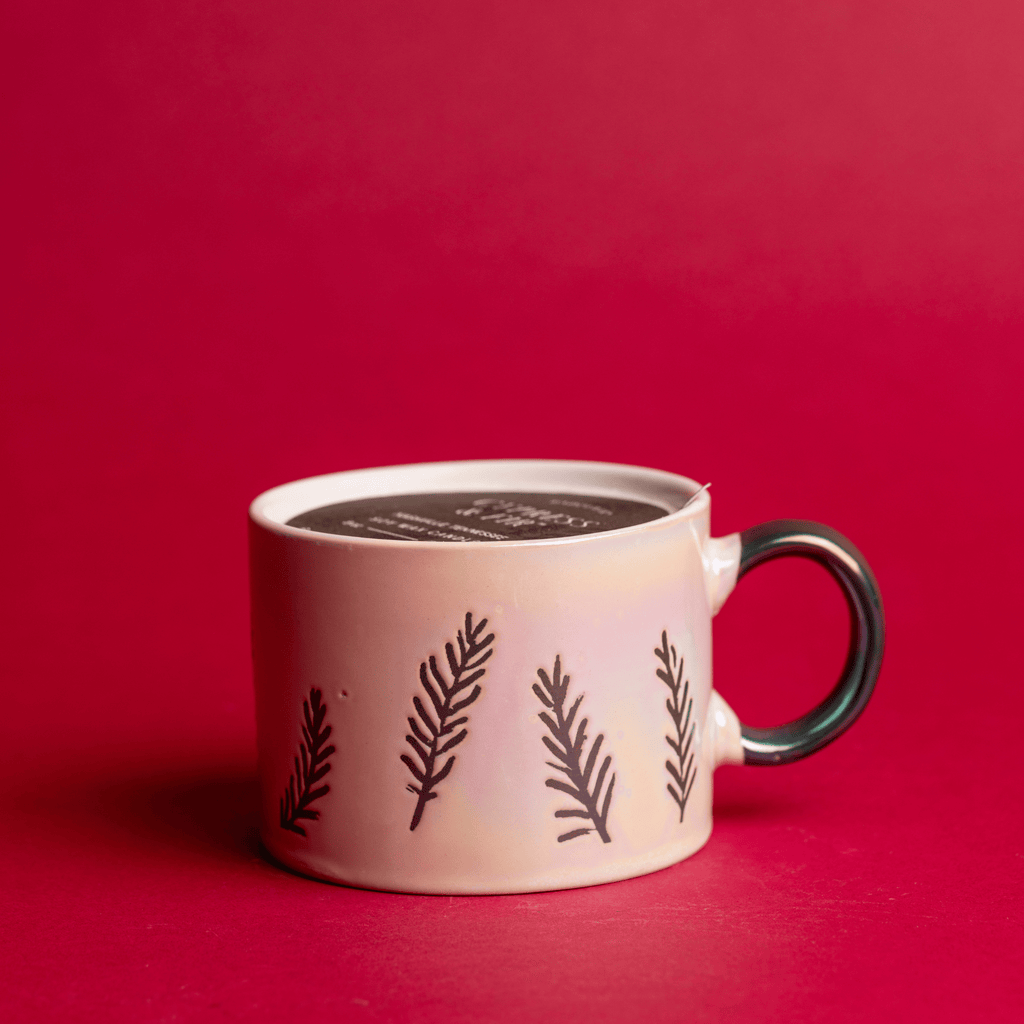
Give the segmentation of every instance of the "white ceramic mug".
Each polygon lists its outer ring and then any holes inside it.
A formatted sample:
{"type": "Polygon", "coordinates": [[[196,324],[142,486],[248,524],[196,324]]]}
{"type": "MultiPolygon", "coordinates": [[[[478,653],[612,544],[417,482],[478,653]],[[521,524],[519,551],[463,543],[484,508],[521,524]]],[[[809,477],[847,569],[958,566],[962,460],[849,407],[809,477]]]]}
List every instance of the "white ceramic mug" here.
{"type": "Polygon", "coordinates": [[[787,519],[717,539],[710,537],[708,492],[691,480],[662,471],[596,463],[541,461],[483,461],[397,467],[333,474],[284,485],[260,495],[250,507],[252,618],[263,842],[274,857],[305,874],[363,887],[421,893],[466,894],[551,890],[617,880],[664,868],[701,849],[712,829],[712,773],[722,763],[780,764],[812,753],[844,731],[864,708],[879,671],[884,643],[883,608],[871,570],[850,543],[827,527],[787,519]],[[791,554],[819,560],[840,583],[851,609],[852,637],[846,667],[830,697],[802,719],[772,730],[744,728],[712,686],[711,620],[743,573],[765,560],[791,554]],[[314,510],[341,504],[354,511],[335,532],[322,532],[314,510]],[[399,496],[431,495],[427,506],[399,496]],[[620,526],[636,509],[645,520],[620,526]]]}

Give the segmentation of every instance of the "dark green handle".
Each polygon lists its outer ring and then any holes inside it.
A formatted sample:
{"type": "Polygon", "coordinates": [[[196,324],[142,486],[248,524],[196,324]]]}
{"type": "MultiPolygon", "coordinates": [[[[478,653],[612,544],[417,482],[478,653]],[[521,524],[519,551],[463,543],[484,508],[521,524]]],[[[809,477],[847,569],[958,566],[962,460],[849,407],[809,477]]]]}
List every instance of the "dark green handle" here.
{"type": "Polygon", "coordinates": [[[885,636],[884,611],[876,580],[869,566],[854,546],[838,532],[818,523],[796,520],[775,520],[740,533],[742,548],[737,580],[757,566],[776,558],[790,556],[809,558],[823,565],[840,585],[850,609],[851,632],[848,655],[839,681],[823,702],[801,718],[781,726],[765,729],[742,726],[741,734],[745,763],[757,765],[781,765],[808,756],[828,744],[846,730],[862,712],[874,688],[882,662],[885,636]]]}

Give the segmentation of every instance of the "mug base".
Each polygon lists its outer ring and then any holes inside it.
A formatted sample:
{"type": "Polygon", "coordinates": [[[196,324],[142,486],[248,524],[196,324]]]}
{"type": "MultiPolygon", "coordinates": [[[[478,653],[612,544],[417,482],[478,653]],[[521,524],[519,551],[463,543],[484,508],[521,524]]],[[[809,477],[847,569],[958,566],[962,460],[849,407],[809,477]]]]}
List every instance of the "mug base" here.
{"type": "Polygon", "coordinates": [[[622,859],[584,871],[572,867],[559,871],[547,871],[517,876],[426,878],[408,874],[402,878],[395,876],[387,877],[376,872],[354,870],[329,857],[307,851],[282,849],[269,842],[267,835],[260,833],[264,850],[285,868],[312,879],[366,890],[407,894],[456,896],[517,894],[565,890],[625,880],[662,870],[690,857],[706,844],[712,832],[710,821],[705,829],[696,833],[688,832],[687,838],[643,855],[622,859]]]}

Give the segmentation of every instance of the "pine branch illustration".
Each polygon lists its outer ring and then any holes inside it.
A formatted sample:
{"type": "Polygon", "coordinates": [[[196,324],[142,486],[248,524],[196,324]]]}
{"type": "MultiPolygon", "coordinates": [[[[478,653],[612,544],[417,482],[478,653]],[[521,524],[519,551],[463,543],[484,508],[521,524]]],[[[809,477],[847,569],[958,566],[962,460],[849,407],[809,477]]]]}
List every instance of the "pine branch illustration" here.
{"type": "Polygon", "coordinates": [[[420,665],[420,682],[429,700],[429,709],[417,695],[412,698],[417,717],[407,718],[411,732],[404,737],[419,759],[420,765],[404,752],[401,757],[416,781],[407,785],[407,789],[418,797],[409,830],[415,830],[422,818],[427,803],[439,796],[433,789],[450,774],[456,759],[452,753],[440,768],[436,768],[437,761],[466,739],[468,716],[454,717],[474,703],[482,692],[479,683],[486,670],[483,666],[493,653],[494,633],[481,637],[488,620],[483,618],[474,629],[471,613],[466,613],[464,630],[457,631],[458,656],[455,647],[450,641],[444,647],[452,682],[447,682],[433,655],[420,665]],[[471,687],[469,694],[455,699],[471,687]]]}
{"type": "Polygon", "coordinates": [[[324,746],[332,731],[332,727],[324,724],[328,706],[322,702],[322,691],[311,687],[309,699],[303,701],[303,739],[299,745],[299,756],[294,758],[295,772],[290,776],[288,787],[279,802],[281,827],[303,836],[307,835],[305,828],[297,823],[299,819],[318,821],[321,811],[308,807],[312,802],[327,794],[330,788],[328,784],[316,786],[332,768],[327,758],[337,749],[332,745],[324,746]]]}
{"type": "Polygon", "coordinates": [[[533,691],[547,710],[540,712],[539,716],[553,737],[542,736],[543,743],[556,760],[545,763],[566,777],[545,780],[547,787],[566,793],[582,805],[582,809],[561,809],[554,812],[555,818],[574,818],[589,819],[594,827],[578,827],[558,836],[558,842],[565,842],[596,830],[604,843],[612,841],[606,825],[616,774],[611,775],[602,801],[601,793],[612,759],[610,755],[605,757],[591,788],[591,781],[604,738],[602,733],[596,737],[584,762],[587,720],[582,718],[573,735],[573,726],[584,695],[580,693],[566,715],[565,704],[570,677],[561,673],[560,656],[556,656],[553,672],[550,677],[544,669],[538,669],[540,684],[533,683],[533,691]]]}
{"type": "Polygon", "coordinates": [[[693,700],[689,693],[689,681],[682,681],[683,661],[678,656],[675,646],[668,643],[667,632],[663,631],[661,637],[662,646],[654,651],[664,667],[657,669],[656,674],[668,686],[672,696],[666,700],[666,706],[675,727],[675,738],[666,735],[666,741],[675,754],[678,764],[666,759],[665,766],[673,782],[668,783],[667,788],[679,808],[681,824],[684,819],[686,806],[696,775],[693,744],[695,733],[695,722],[691,721],[693,700]]]}

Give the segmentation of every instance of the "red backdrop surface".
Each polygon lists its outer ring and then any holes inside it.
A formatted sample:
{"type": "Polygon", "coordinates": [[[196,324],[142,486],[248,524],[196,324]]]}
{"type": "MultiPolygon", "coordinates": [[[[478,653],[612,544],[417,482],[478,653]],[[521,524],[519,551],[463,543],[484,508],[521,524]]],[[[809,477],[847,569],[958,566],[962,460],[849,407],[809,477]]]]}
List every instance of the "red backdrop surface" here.
{"type": "MultiPolygon", "coordinates": [[[[1020,468],[1024,237],[1024,10],[1019,3],[591,0],[505,3],[284,0],[70,4],[16,0],[7,21],[3,390],[3,712],[0,718],[2,997],[6,1020],[626,1021],[935,1019],[1018,1020],[1022,1009],[1022,717],[1020,468]],[[263,488],[314,473],[407,461],[504,456],[587,458],[655,466],[711,481],[717,535],[783,515],[821,520],[847,533],[873,563],[886,601],[890,639],[879,688],[863,719],[834,746],[786,770],[722,769],[716,776],[716,833],[698,856],[653,876],[584,890],[525,896],[447,899],[371,893],[309,881],[268,863],[255,838],[254,730],[248,659],[245,506],[263,488]]],[[[716,622],[716,685],[750,724],[792,718],[826,693],[842,662],[845,606],[815,565],[774,563],[745,579],[716,622]]]]}

